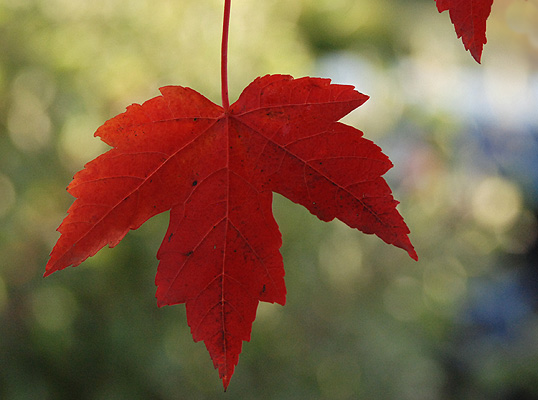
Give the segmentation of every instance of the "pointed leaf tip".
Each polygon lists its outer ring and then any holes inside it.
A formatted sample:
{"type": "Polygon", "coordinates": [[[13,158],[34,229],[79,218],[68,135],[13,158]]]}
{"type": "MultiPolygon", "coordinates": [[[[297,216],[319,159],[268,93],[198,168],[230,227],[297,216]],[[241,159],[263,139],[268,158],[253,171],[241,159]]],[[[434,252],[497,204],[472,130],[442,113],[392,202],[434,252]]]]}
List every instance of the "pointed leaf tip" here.
{"type": "Polygon", "coordinates": [[[222,377],[222,380],[224,392],[226,392],[230,382],[230,377],[226,375],[222,377]]]}
{"type": "Polygon", "coordinates": [[[486,22],[491,12],[493,0],[436,0],[436,4],[439,12],[448,11],[456,32],[458,38],[461,38],[466,50],[469,50],[473,58],[480,64],[483,47],[487,43],[486,34],[486,22]]]}

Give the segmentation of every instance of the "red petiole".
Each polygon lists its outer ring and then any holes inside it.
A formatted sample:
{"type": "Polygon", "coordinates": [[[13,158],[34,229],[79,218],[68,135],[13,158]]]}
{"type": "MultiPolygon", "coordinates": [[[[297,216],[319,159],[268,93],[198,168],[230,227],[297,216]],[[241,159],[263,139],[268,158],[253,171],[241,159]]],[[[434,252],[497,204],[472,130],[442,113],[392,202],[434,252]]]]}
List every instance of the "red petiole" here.
{"type": "Polygon", "coordinates": [[[225,0],[223,20],[223,29],[221,51],[221,80],[222,102],[223,108],[226,114],[229,108],[228,85],[228,73],[227,69],[228,57],[228,46],[229,26],[231,6],[231,0],[225,0]]]}

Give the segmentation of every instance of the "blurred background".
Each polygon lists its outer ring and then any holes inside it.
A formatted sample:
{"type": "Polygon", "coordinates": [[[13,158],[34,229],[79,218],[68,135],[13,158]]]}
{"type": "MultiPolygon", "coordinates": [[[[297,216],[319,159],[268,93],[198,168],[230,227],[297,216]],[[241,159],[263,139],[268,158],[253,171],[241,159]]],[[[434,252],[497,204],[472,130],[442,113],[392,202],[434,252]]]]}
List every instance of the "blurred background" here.
{"type": "Polygon", "coordinates": [[[191,87],[220,104],[220,53],[222,0],[0,0],[0,399],[9,399],[326,399],[453,399],[538,400],[538,0],[494,0],[481,66],[475,62],[456,36],[447,13],[438,14],[434,0],[235,0],[232,9],[230,45],[230,101],[255,77],[272,73],[329,77],[338,83],[352,84],[372,99],[345,119],[382,147],[396,165],[386,176],[398,200],[420,260],[414,263],[405,252],[336,222],[324,223],[282,197],[275,195],[274,210],[283,234],[288,299],[286,307],[261,303],[250,342],[246,344],[226,395],[203,344],[192,342],[183,305],[157,309],[155,295],[156,253],[166,229],[168,215],[159,215],[128,235],[115,249],[104,249],[80,266],[42,278],[48,255],[58,237],[56,230],[73,199],[65,190],[74,173],[108,147],[92,136],[97,127],[130,105],[158,95],[158,87],[172,83],[191,87]]]}

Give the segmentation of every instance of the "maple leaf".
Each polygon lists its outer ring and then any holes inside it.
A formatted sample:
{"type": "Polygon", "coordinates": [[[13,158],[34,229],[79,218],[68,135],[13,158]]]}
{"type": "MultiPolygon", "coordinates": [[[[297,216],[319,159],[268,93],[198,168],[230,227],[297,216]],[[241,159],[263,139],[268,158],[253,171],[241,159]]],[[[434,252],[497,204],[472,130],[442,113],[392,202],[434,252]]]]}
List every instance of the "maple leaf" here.
{"type": "Polygon", "coordinates": [[[457,36],[461,37],[466,50],[469,50],[476,61],[480,63],[483,47],[487,43],[486,34],[486,21],[490,14],[493,0],[436,0],[436,4],[439,12],[449,10],[451,20],[454,25],[457,36]]]}
{"type": "Polygon", "coordinates": [[[366,233],[374,233],[386,242],[405,249],[416,261],[417,256],[408,238],[409,230],[398,212],[389,187],[381,176],[393,165],[377,145],[362,137],[361,131],[336,121],[369,99],[351,86],[331,84],[329,79],[309,78],[294,79],[284,75],[267,75],[252,82],[227,112],[192,89],[170,85],[159,90],[163,94],[140,105],[135,104],[100,127],[95,134],[113,148],[87,164],[75,177],[67,189],[76,199],[58,230],[61,234],[46,267],[45,276],[69,266],[77,266],[107,244],[114,248],[130,229],[136,229],[152,216],[170,209],[170,223],[157,255],[159,262],[156,278],[158,306],[186,303],[188,323],[195,341],[203,340],[226,388],[237,364],[243,341],[248,341],[259,301],[284,304],[286,300],[282,257],[279,251],[283,240],[272,214],[272,192],[277,192],[300,204],[325,222],[336,218],[366,233]]]}

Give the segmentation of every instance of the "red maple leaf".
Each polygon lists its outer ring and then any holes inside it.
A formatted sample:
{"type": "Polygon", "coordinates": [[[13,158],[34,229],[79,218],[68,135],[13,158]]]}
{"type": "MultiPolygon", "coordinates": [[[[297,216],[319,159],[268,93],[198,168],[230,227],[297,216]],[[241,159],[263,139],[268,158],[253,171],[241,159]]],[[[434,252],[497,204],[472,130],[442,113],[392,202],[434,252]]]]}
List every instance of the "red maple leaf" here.
{"type": "Polygon", "coordinates": [[[336,121],[369,99],[351,86],[331,84],[329,79],[309,78],[294,79],[284,75],[269,75],[253,81],[227,111],[191,89],[179,86],[161,87],[162,94],[107,121],[95,134],[114,148],[87,164],[75,177],[67,189],[76,199],[58,230],[62,234],[51,253],[45,275],[80,263],[106,245],[114,248],[130,229],[136,229],[155,214],[170,210],[170,224],[157,255],[160,261],[156,277],[158,306],[186,303],[188,323],[195,341],[203,340],[226,388],[237,364],[243,341],[248,341],[259,301],[285,303],[284,269],[280,251],[281,235],[272,214],[272,192],[277,192],[302,205],[323,221],[337,218],[354,228],[377,235],[386,242],[405,249],[413,259],[417,256],[408,238],[409,230],[398,212],[389,187],[381,176],[393,165],[377,145],[362,137],[362,131],[336,121]]]}
{"type": "Polygon", "coordinates": [[[449,10],[451,20],[454,25],[457,36],[461,37],[466,50],[469,50],[476,61],[480,63],[483,47],[487,42],[486,35],[486,21],[490,14],[493,0],[436,0],[437,7],[439,12],[449,10]]]}

